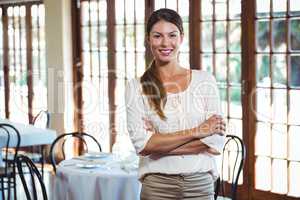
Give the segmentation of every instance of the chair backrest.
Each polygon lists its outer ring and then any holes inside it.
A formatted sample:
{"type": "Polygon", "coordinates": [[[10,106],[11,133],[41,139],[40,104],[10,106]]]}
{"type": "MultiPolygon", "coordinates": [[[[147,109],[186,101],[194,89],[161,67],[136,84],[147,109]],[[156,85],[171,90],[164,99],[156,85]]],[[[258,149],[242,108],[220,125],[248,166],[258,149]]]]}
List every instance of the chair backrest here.
{"type": "Polygon", "coordinates": [[[227,181],[231,184],[230,192],[229,192],[231,200],[236,200],[236,196],[238,184],[238,182],[241,172],[243,168],[246,155],[246,149],[242,139],[237,136],[233,135],[227,135],[226,137],[226,141],[223,149],[222,158],[222,162],[220,176],[216,183],[215,192],[215,199],[217,199],[218,195],[224,196],[225,195],[225,191],[224,186],[227,181]],[[228,162],[227,162],[229,166],[224,166],[225,155],[229,154],[233,154],[234,158],[232,163],[231,164],[231,159],[227,156],[228,162]],[[224,180],[224,167],[225,167],[228,172],[228,179],[231,179],[229,180],[224,180]],[[229,172],[227,169],[230,169],[229,172]]]}
{"type": "Polygon", "coordinates": [[[83,144],[86,152],[87,150],[88,152],[88,146],[86,140],[86,138],[90,138],[93,142],[94,141],[100,152],[102,151],[101,147],[99,143],[93,136],[83,132],[74,132],[70,133],[65,133],[57,137],[51,145],[50,150],[49,157],[50,155],[50,161],[52,165],[54,172],[56,172],[56,164],[57,166],[56,157],[56,153],[59,152],[54,150],[59,150],[62,154],[63,159],[65,159],[65,154],[64,149],[66,141],[73,138],[73,139],[76,138],[80,140],[83,144]],[[57,147],[58,149],[55,148],[57,147]]]}
{"type": "Polygon", "coordinates": [[[42,193],[42,196],[44,200],[48,199],[45,185],[44,184],[43,179],[39,171],[32,161],[28,157],[23,155],[18,155],[16,161],[18,170],[21,181],[26,195],[27,200],[36,200],[40,199],[38,194],[42,193]],[[27,184],[26,179],[24,175],[24,169],[26,169],[26,175],[30,175],[30,179],[29,184],[27,184]],[[38,187],[37,188],[36,181],[37,179],[40,187],[38,187]],[[42,189],[39,192],[38,188],[42,189]],[[32,185],[29,188],[28,185],[32,185]],[[27,174],[28,170],[29,174],[27,174]]]}
{"type": "MultiPolygon", "coordinates": [[[[4,160],[9,161],[15,161],[20,147],[21,138],[19,132],[13,125],[5,123],[0,123],[0,134],[4,134],[6,139],[4,149],[4,160]],[[14,149],[13,153],[10,153],[9,150],[10,147],[13,147],[14,149]],[[10,157],[7,156],[10,155],[10,157]]],[[[6,164],[8,163],[6,162],[5,162],[6,164]]],[[[15,162],[11,162],[13,163],[15,162]]]]}
{"type": "Polygon", "coordinates": [[[46,110],[42,110],[34,117],[33,121],[33,125],[40,128],[49,128],[50,122],[50,115],[48,111],[46,110]]]}

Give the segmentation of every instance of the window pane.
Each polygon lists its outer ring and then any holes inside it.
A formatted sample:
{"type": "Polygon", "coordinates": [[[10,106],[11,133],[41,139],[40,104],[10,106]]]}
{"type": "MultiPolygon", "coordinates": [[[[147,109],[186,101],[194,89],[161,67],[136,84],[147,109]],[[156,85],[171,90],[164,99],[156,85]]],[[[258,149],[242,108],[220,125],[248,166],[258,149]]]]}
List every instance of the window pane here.
{"type": "Polygon", "coordinates": [[[275,158],[280,158],[284,159],[287,158],[287,127],[283,125],[273,124],[272,129],[272,157],[275,158]]]}
{"type": "Polygon", "coordinates": [[[274,159],[272,163],[272,190],[270,191],[281,194],[286,194],[287,192],[287,161],[285,160],[274,159]]]}
{"type": "Polygon", "coordinates": [[[229,17],[232,19],[240,19],[241,17],[241,0],[229,0],[229,17]]]}
{"type": "Polygon", "coordinates": [[[229,80],[230,84],[236,85],[240,85],[241,83],[241,55],[239,54],[230,54],[229,57],[229,80]]]}
{"type": "Polygon", "coordinates": [[[230,98],[230,112],[229,116],[231,117],[238,118],[242,118],[242,112],[241,95],[241,88],[239,87],[231,87],[229,88],[230,98]]]}
{"type": "Polygon", "coordinates": [[[271,159],[268,157],[264,157],[260,156],[256,158],[255,165],[255,188],[261,190],[269,191],[271,188],[271,159]]]}
{"type": "Polygon", "coordinates": [[[271,154],[271,127],[269,123],[257,123],[257,131],[255,137],[255,155],[266,156],[270,156],[271,154]]]}
{"type": "Polygon", "coordinates": [[[296,125],[300,125],[300,103],[299,105],[300,99],[300,91],[298,90],[290,90],[289,93],[289,107],[290,105],[289,114],[289,123],[292,124],[296,125]]]}
{"type": "Polygon", "coordinates": [[[272,34],[273,46],[274,44],[273,49],[276,52],[285,52],[287,48],[286,39],[286,20],[284,19],[282,20],[276,20],[272,21],[272,34]]]}
{"type": "Polygon", "coordinates": [[[215,3],[215,7],[216,19],[218,20],[222,20],[226,19],[227,11],[227,7],[226,2],[228,1],[224,0],[219,0],[215,3]]]}
{"type": "Polygon", "coordinates": [[[297,197],[300,197],[300,192],[299,188],[300,182],[300,163],[298,162],[291,162],[289,165],[289,195],[297,197]]]}
{"type": "Polygon", "coordinates": [[[273,55],[272,58],[272,83],[273,87],[279,88],[283,88],[287,87],[287,76],[286,71],[287,73],[286,62],[286,57],[283,53],[282,55],[278,54],[280,55],[273,55]]]}
{"type": "MultiPolygon", "coordinates": [[[[211,19],[212,19],[213,9],[213,4],[211,0],[202,0],[201,3],[201,7],[202,19],[206,20],[211,19]]],[[[206,29],[201,29],[204,30],[206,29]]]]}
{"type": "Polygon", "coordinates": [[[300,29],[300,18],[293,18],[295,19],[291,19],[290,24],[291,28],[290,26],[291,34],[290,32],[291,49],[296,51],[300,51],[300,39],[299,35],[300,29]]]}
{"type": "Polygon", "coordinates": [[[262,121],[268,122],[271,121],[271,98],[270,89],[257,88],[256,90],[257,104],[257,109],[256,114],[257,120],[262,121]]]}
{"type": "Polygon", "coordinates": [[[271,86],[270,71],[270,56],[266,54],[260,55],[261,54],[257,55],[257,61],[256,65],[257,67],[256,72],[256,76],[257,86],[262,87],[269,87],[271,86]]]}
{"type": "Polygon", "coordinates": [[[270,36],[269,31],[270,33],[269,25],[269,21],[265,20],[261,20],[256,22],[256,32],[257,34],[256,39],[257,51],[260,52],[266,52],[270,50],[270,43],[269,45],[270,40],[270,36]]]}
{"type": "Polygon", "coordinates": [[[222,112],[224,116],[228,116],[228,112],[227,97],[227,89],[223,87],[219,86],[219,91],[220,95],[221,103],[222,112]]]}
{"type": "Polygon", "coordinates": [[[272,113],[272,120],[277,123],[287,123],[287,91],[284,89],[274,89],[273,92],[272,113]]]}
{"type": "Polygon", "coordinates": [[[201,27],[202,32],[201,37],[202,35],[201,41],[201,45],[202,51],[207,52],[212,52],[212,23],[210,22],[202,22],[202,29],[201,27]]]}
{"type": "Polygon", "coordinates": [[[215,23],[216,29],[216,51],[219,52],[226,52],[226,34],[225,34],[227,30],[226,27],[226,23],[228,22],[217,22],[215,23]]]}
{"type": "Polygon", "coordinates": [[[256,0],[256,9],[257,17],[268,17],[270,12],[270,0],[266,0],[262,1],[260,0],[256,0]]]}
{"type": "Polygon", "coordinates": [[[219,54],[217,55],[216,56],[216,63],[217,61],[216,67],[217,65],[216,70],[216,78],[217,82],[223,82],[225,83],[227,79],[227,72],[226,57],[226,53],[225,55],[223,54],[219,54]]]}
{"type": "Polygon", "coordinates": [[[273,16],[277,16],[276,17],[280,16],[284,16],[286,15],[287,5],[287,0],[272,0],[273,6],[273,16]]]}
{"type": "Polygon", "coordinates": [[[299,15],[300,7],[299,1],[297,0],[289,0],[290,4],[290,10],[292,15],[299,15]]]}
{"type": "Polygon", "coordinates": [[[291,69],[289,84],[291,87],[295,87],[300,88],[300,56],[298,55],[294,55],[296,56],[291,56],[290,63],[290,71],[291,69]]]}
{"type": "Polygon", "coordinates": [[[212,59],[212,55],[210,54],[202,54],[202,70],[207,71],[211,73],[213,72],[212,59]]]}
{"type": "Polygon", "coordinates": [[[300,161],[300,150],[299,146],[300,136],[300,126],[290,126],[289,129],[289,155],[289,160],[298,161],[300,161]]]}
{"type": "Polygon", "coordinates": [[[229,51],[232,52],[241,52],[241,25],[240,21],[234,21],[229,23],[229,51]]]}

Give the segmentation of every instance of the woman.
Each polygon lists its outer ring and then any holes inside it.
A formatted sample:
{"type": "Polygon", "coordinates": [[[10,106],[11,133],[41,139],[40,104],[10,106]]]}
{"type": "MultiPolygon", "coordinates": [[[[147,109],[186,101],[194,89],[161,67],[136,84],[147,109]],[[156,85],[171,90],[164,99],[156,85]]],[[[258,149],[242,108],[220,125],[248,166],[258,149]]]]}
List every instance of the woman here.
{"type": "Polygon", "coordinates": [[[128,131],[135,148],[140,157],[139,170],[139,176],[142,183],[141,199],[145,200],[176,199],[191,199],[212,200],[214,193],[213,182],[218,177],[214,155],[220,153],[224,144],[225,124],[220,115],[220,111],[218,91],[215,80],[210,74],[197,70],[189,70],[182,67],[178,62],[178,52],[183,40],[183,29],[181,17],[175,11],[168,9],[161,9],[152,13],[147,24],[147,40],[154,58],[153,62],[140,79],[134,79],[128,83],[126,91],[126,100],[128,131]]]}

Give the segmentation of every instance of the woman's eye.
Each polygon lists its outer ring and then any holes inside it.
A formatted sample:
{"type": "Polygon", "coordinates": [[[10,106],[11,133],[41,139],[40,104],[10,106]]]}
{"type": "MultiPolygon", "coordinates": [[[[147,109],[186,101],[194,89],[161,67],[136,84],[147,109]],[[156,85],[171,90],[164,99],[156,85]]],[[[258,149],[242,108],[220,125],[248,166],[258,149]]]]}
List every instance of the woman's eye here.
{"type": "Polygon", "coordinates": [[[172,34],[171,33],[170,37],[174,38],[178,36],[176,34],[172,34]]]}
{"type": "Polygon", "coordinates": [[[159,38],[161,36],[159,35],[153,35],[154,38],[159,38]]]}

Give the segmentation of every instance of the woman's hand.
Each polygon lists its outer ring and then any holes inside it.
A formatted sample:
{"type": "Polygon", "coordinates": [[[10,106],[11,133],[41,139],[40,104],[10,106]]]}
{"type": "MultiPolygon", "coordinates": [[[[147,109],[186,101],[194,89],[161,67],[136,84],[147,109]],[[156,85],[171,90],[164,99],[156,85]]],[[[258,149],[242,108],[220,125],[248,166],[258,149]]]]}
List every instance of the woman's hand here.
{"type": "Polygon", "coordinates": [[[213,115],[204,122],[197,127],[196,126],[195,131],[196,137],[201,138],[209,136],[216,134],[223,135],[225,135],[226,131],[226,126],[225,122],[221,116],[219,115],[213,115]]]}
{"type": "Polygon", "coordinates": [[[155,129],[152,123],[149,119],[143,117],[142,119],[144,122],[144,127],[147,131],[151,132],[155,132],[155,129]]]}

